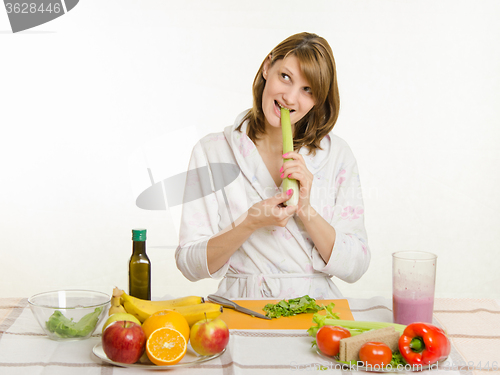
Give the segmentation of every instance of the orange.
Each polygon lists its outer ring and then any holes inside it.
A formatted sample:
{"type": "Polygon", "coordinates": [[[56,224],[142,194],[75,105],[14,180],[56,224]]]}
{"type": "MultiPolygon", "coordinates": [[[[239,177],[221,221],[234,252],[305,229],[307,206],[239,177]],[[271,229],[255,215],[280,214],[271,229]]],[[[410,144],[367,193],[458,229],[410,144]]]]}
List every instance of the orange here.
{"type": "Polygon", "coordinates": [[[163,310],[155,313],[150,316],[143,322],[142,327],[147,338],[151,335],[151,333],[160,328],[167,327],[174,329],[180,332],[185,338],[187,343],[189,341],[190,331],[189,325],[184,316],[177,312],[172,310],[163,310]]]}
{"type": "Polygon", "coordinates": [[[146,352],[149,359],[156,365],[163,366],[173,365],[179,362],[183,358],[186,353],[187,347],[187,342],[183,335],[178,331],[172,328],[164,327],[165,328],[160,328],[151,333],[146,344],[146,352]]]}

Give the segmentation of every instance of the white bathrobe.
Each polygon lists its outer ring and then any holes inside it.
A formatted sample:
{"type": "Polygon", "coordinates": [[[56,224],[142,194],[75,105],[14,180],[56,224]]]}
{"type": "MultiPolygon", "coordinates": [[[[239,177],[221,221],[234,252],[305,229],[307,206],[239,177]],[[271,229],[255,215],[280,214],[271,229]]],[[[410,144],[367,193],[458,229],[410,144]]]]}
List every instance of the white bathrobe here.
{"type": "MultiPolygon", "coordinates": [[[[231,298],[292,298],[308,294],[315,299],[342,298],[342,294],[332,281],[333,276],[350,283],[357,281],[367,270],[370,260],[370,255],[364,223],[364,209],[356,160],[346,142],[332,133],[324,137],[315,156],[307,155],[307,149],[303,148],[298,152],[303,155],[307,167],[314,176],[310,199],[311,205],[336,231],[336,239],[328,264],[323,260],[306,231],[302,221],[295,214],[288,222],[286,227],[270,226],[256,230],[218,271],[212,274],[208,270],[206,250],[209,239],[224,229],[229,227],[254,204],[273,196],[280,192],[254,144],[246,134],[246,122],[242,128],[242,132],[235,130],[240,123],[244,113],[237,117],[235,125],[224,128],[224,132],[207,135],[194,146],[188,170],[195,170],[216,163],[229,163],[239,166],[240,172],[235,180],[222,189],[212,188],[208,195],[183,204],[179,243],[176,253],[177,268],[192,282],[205,278],[222,279],[216,294],[231,298]]],[[[187,188],[197,178],[190,177],[186,184],[187,188]]]]}

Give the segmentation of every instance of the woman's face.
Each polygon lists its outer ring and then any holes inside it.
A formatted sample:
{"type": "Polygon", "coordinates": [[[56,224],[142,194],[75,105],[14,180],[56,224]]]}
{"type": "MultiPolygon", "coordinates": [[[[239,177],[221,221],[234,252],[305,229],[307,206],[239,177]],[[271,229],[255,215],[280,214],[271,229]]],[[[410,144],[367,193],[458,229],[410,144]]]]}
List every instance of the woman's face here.
{"type": "Polygon", "coordinates": [[[280,107],[284,107],[290,109],[290,119],[292,124],[294,124],[304,117],[313,107],[315,103],[309,83],[303,74],[298,60],[293,54],[283,59],[276,61],[272,67],[269,57],[264,64],[263,71],[263,76],[266,82],[263,92],[262,101],[262,106],[266,121],[266,126],[281,127],[280,114],[280,107]]]}

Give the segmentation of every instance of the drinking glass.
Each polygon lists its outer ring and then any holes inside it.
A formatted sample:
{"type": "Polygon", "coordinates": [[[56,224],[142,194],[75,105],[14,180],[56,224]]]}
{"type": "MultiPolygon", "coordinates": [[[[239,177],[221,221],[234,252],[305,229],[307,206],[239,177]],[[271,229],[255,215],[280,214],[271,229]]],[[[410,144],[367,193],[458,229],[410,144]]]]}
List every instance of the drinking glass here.
{"type": "Polygon", "coordinates": [[[432,323],[432,319],[434,300],[437,255],[428,252],[414,251],[401,251],[392,254],[393,264],[392,274],[393,276],[393,318],[395,323],[406,325],[415,322],[423,322],[432,323]]]}

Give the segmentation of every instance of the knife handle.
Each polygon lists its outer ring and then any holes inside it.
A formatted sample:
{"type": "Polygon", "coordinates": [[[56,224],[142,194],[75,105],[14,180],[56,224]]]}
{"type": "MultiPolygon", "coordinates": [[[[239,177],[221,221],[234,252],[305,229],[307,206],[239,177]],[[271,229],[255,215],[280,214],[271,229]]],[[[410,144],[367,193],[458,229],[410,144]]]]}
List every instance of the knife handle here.
{"type": "Polygon", "coordinates": [[[207,299],[215,303],[222,305],[222,306],[227,308],[231,308],[235,309],[236,308],[236,304],[233,302],[223,297],[211,294],[207,296],[207,299]]]}

